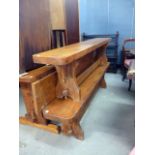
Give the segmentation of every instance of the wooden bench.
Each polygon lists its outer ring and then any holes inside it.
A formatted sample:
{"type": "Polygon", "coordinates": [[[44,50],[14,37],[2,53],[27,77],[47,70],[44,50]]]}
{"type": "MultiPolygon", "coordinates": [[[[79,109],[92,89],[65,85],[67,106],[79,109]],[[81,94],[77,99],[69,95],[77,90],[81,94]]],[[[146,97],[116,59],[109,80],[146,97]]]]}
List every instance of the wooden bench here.
{"type": "MultiPolygon", "coordinates": [[[[56,75],[55,69],[54,66],[50,65],[46,65],[37,69],[35,69],[31,71],[21,74],[19,78],[21,92],[23,96],[24,101],[27,113],[26,112],[25,117],[20,117],[20,123],[32,126],[46,130],[51,132],[58,133],[60,132],[60,127],[53,124],[47,124],[45,118],[43,123],[43,120],[40,124],[40,120],[39,117],[41,113],[42,112],[37,113],[36,105],[34,104],[37,104],[37,107],[39,102],[36,103],[36,101],[34,97],[34,91],[33,93],[34,86],[36,82],[42,80],[40,79],[45,79],[45,77],[49,77],[50,74],[56,75]],[[33,90],[32,88],[33,85],[33,90]],[[45,123],[46,125],[44,125],[45,123]]],[[[48,92],[53,90],[55,88],[53,87],[48,87],[48,92]]],[[[53,83],[56,81],[52,81],[51,79],[51,83],[53,83]]],[[[54,80],[55,79],[58,77],[54,76],[54,80]]],[[[47,82],[48,82],[48,80],[44,80],[47,82]]],[[[46,92],[46,89],[43,91],[46,92]]]]}
{"type": "Polygon", "coordinates": [[[104,74],[109,65],[105,54],[105,50],[107,46],[110,39],[105,39],[94,39],[74,44],[60,48],[47,51],[37,54],[33,55],[33,59],[35,63],[48,64],[53,65],[56,70],[51,72],[47,75],[37,80],[31,84],[32,90],[32,94],[34,110],[35,115],[38,123],[47,126],[52,122],[58,122],[60,127],[56,129],[67,135],[71,134],[80,139],[84,139],[84,134],[80,126],[80,120],[89,104],[87,102],[93,92],[99,84],[105,88],[106,84],[104,78],[104,74]]]}

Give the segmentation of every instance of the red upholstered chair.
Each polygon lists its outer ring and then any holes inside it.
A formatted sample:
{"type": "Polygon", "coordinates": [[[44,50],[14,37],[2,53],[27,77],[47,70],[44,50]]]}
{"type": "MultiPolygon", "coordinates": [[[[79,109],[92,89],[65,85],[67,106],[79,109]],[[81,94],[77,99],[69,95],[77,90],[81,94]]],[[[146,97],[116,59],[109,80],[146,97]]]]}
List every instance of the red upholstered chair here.
{"type": "Polygon", "coordinates": [[[134,78],[135,74],[135,49],[130,47],[127,47],[127,45],[131,43],[135,43],[135,39],[133,38],[131,39],[125,39],[123,43],[122,50],[122,66],[123,76],[122,80],[125,80],[127,77],[129,80],[129,85],[128,90],[130,91],[132,83],[132,79],[134,78]]]}
{"type": "Polygon", "coordinates": [[[133,148],[129,155],[135,155],[135,148],[133,148]]]}

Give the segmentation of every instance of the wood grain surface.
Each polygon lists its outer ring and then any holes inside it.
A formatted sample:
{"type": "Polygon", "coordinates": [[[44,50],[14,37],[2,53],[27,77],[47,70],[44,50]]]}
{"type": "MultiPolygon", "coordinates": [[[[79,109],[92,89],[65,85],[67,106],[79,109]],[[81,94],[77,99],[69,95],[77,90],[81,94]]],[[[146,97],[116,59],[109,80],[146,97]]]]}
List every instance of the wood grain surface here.
{"type": "Polygon", "coordinates": [[[51,50],[42,52],[38,54],[34,54],[33,56],[33,60],[35,63],[46,64],[60,65],[64,65],[72,62],[86,55],[96,49],[102,46],[107,45],[110,39],[111,38],[95,38],[97,39],[92,39],[87,41],[79,42],[81,43],[76,43],[71,45],[65,46],[64,47],[51,50]]]}

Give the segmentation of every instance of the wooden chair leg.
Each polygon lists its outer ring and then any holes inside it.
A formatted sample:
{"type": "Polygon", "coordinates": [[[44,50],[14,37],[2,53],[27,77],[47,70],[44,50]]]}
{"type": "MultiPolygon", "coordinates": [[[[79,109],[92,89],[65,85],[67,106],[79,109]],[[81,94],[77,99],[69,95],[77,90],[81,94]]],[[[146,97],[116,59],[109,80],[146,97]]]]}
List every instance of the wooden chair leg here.
{"type": "Polygon", "coordinates": [[[132,79],[129,79],[129,84],[128,91],[132,90],[131,89],[132,83],[132,79]]]}
{"type": "Polygon", "coordinates": [[[100,83],[100,84],[102,88],[107,88],[106,82],[104,78],[105,77],[103,77],[100,83]]]}
{"type": "Polygon", "coordinates": [[[127,75],[127,70],[124,66],[123,73],[122,81],[124,81],[126,79],[127,75]]]}
{"type": "Polygon", "coordinates": [[[76,121],[72,123],[72,131],[74,136],[78,139],[83,140],[84,138],[84,132],[83,132],[81,127],[79,123],[79,122],[76,121]]]}

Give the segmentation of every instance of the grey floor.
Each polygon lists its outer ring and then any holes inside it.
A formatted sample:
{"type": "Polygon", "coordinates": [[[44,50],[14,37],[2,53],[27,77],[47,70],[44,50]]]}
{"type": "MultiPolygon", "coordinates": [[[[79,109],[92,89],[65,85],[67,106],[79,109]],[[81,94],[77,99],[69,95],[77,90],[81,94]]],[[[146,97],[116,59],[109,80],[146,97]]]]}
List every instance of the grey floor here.
{"type": "MultiPolygon", "coordinates": [[[[81,125],[84,131],[85,135],[85,140],[83,141],[78,140],[73,137],[67,137],[63,135],[59,135],[47,132],[40,129],[22,125],[19,126],[20,130],[19,149],[20,155],[128,155],[129,152],[134,145],[134,91],[134,84],[130,93],[127,91],[128,81],[121,81],[121,74],[113,74],[107,73],[105,77],[107,82],[107,89],[99,88],[90,101],[90,105],[81,121],[81,125]]],[[[20,95],[20,110],[19,114],[24,116],[25,110],[21,95],[20,95]]]]}

